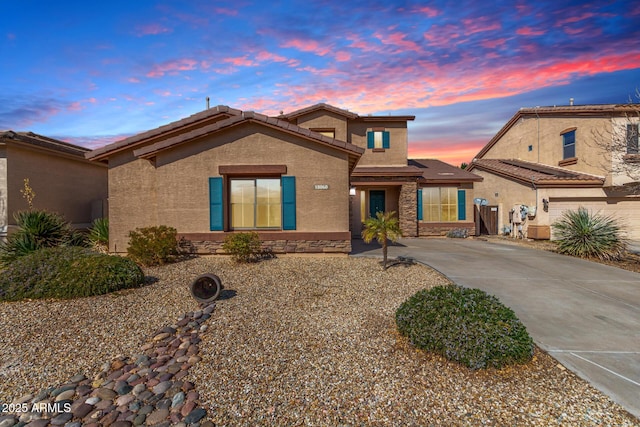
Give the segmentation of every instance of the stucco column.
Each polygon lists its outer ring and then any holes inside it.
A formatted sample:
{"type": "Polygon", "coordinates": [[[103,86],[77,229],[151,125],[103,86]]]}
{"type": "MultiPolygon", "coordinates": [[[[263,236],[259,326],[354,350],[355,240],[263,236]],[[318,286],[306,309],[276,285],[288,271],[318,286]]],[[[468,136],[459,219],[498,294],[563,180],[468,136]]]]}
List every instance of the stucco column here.
{"type": "Polygon", "coordinates": [[[418,237],[417,210],[417,182],[409,182],[402,185],[399,198],[399,224],[404,237],[418,237]]]}

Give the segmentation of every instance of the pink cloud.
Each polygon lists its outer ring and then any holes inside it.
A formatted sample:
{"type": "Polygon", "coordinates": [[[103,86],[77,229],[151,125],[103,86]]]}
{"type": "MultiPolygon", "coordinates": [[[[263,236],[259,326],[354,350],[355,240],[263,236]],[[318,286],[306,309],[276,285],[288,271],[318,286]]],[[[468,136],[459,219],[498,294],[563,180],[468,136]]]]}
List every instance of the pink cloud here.
{"type": "Polygon", "coordinates": [[[493,40],[486,40],[482,42],[481,43],[482,46],[488,49],[496,49],[496,48],[504,46],[506,43],[507,39],[503,38],[499,39],[493,40]]]}
{"type": "Polygon", "coordinates": [[[130,83],[140,83],[141,81],[140,79],[133,77],[129,78],[126,80],[130,83]]]}
{"type": "Polygon", "coordinates": [[[593,17],[596,16],[594,13],[588,12],[586,12],[580,15],[572,16],[559,20],[556,23],[556,27],[559,27],[567,24],[579,22],[593,17]]]}
{"type": "Polygon", "coordinates": [[[278,62],[285,62],[288,60],[286,57],[279,55],[266,51],[261,51],[256,55],[256,59],[261,62],[269,61],[278,62]]]}
{"type": "Polygon", "coordinates": [[[154,23],[152,24],[141,25],[136,27],[136,35],[139,37],[149,35],[154,35],[170,33],[172,32],[172,29],[165,27],[160,24],[154,23]]]}
{"type": "Polygon", "coordinates": [[[279,46],[285,48],[293,48],[305,52],[310,52],[320,56],[324,56],[332,50],[328,47],[323,47],[317,42],[313,40],[292,39],[279,46]]]}
{"type": "Polygon", "coordinates": [[[337,51],[335,55],[336,60],[340,62],[345,62],[350,60],[351,58],[351,54],[345,51],[337,51]]]}
{"type": "Polygon", "coordinates": [[[453,141],[449,138],[445,139],[436,139],[438,138],[427,141],[410,141],[408,148],[408,158],[431,158],[440,160],[455,166],[458,166],[463,163],[469,163],[473,158],[482,148],[488,140],[484,139],[457,141],[453,141]]]}
{"type": "Polygon", "coordinates": [[[481,18],[469,19],[463,19],[462,23],[464,27],[464,34],[469,35],[483,32],[495,31],[501,29],[501,24],[497,22],[489,22],[489,19],[485,17],[479,17],[481,18]]]}
{"type": "Polygon", "coordinates": [[[438,10],[432,7],[427,6],[423,6],[416,9],[416,11],[424,14],[431,18],[438,16],[441,12],[438,10]]]}
{"type": "Polygon", "coordinates": [[[216,14],[218,14],[230,16],[237,16],[238,12],[239,11],[231,9],[225,8],[215,8],[214,10],[216,14]]]}
{"type": "Polygon", "coordinates": [[[371,51],[375,52],[379,52],[383,50],[379,44],[375,44],[367,42],[363,40],[358,35],[350,34],[344,37],[352,43],[347,47],[358,49],[367,52],[371,51]]]}
{"type": "Polygon", "coordinates": [[[544,35],[546,31],[542,30],[535,30],[530,27],[523,27],[516,30],[516,34],[526,36],[537,36],[544,35]]]}
{"type": "Polygon", "coordinates": [[[416,43],[410,40],[406,40],[407,34],[399,32],[395,32],[385,35],[379,33],[375,33],[374,37],[378,38],[383,44],[388,45],[392,45],[401,47],[405,50],[408,50],[417,52],[421,52],[422,48],[416,43]]]}
{"type": "Polygon", "coordinates": [[[222,61],[226,63],[229,63],[235,66],[244,66],[246,67],[259,65],[254,60],[248,59],[246,55],[241,57],[236,57],[224,58],[222,61]]]}
{"type": "Polygon", "coordinates": [[[154,65],[151,70],[145,75],[148,77],[160,77],[166,74],[174,74],[180,71],[188,71],[196,69],[198,61],[189,58],[180,59],[167,61],[160,64],[154,65]]]}

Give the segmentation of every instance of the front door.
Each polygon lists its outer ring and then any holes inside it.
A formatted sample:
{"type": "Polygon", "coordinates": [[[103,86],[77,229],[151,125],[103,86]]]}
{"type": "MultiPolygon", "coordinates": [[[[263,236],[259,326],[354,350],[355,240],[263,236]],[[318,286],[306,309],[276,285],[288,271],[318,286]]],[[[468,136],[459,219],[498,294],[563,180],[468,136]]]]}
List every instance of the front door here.
{"type": "Polygon", "coordinates": [[[376,217],[376,213],[385,211],[385,190],[369,190],[369,216],[376,217]]]}

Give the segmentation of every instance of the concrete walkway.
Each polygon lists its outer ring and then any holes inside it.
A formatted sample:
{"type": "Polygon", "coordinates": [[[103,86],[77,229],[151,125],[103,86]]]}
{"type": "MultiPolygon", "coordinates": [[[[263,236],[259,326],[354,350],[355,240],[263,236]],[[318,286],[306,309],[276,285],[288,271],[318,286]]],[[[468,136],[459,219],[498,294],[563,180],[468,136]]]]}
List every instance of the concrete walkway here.
{"type": "MultiPolygon", "coordinates": [[[[472,239],[444,239],[403,239],[397,244],[389,247],[389,258],[401,256],[411,257],[439,271],[459,285],[481,289],[496,296],[506,305],[512,308],[524,324],[538,346],[543,349],[565,366],[609,396],[640,419],[640,274],[549,252],[511,245],[472,239]]],[[[352,256],[382,256],[378,243],[365,244],[360,240],[354,240],[352,256]]]]}

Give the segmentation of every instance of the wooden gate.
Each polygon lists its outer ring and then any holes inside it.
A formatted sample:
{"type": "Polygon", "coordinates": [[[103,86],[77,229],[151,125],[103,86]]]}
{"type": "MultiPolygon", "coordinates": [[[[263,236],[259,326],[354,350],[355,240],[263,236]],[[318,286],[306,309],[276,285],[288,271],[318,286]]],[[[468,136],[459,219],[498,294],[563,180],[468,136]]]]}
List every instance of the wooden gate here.
{"type": "Polygon", "coordinates": [[[479,235],[498,235],[498,206],[476,206],[475,212],[476,234],[479,235]]]}

